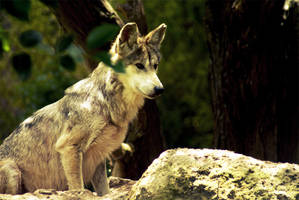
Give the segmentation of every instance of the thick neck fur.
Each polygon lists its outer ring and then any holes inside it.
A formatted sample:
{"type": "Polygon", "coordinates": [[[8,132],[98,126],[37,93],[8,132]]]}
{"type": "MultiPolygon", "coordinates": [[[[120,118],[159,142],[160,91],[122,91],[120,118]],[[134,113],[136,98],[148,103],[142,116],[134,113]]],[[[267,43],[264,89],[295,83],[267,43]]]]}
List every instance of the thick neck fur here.
{"type": "Polygon", "coordinates": [[[119,80],[118,75],[114,70],[106,66],[102,63],[100,63],[97,68],[93,71],[89,77],[80,81],[66,90],[66,95],[71,94],[75,94],[79,96],[84,101],[92,101],[93,109],[100,109],[108,114],[113,123],[120,126],[125,126],[136,117],[139,109],[143,106],[144,102],[144,97],[137,93],[133,92],[131,88],[127,87],[119,80]],[[103,108],[98,108],[93,106],[100,106],[103,108]]]}

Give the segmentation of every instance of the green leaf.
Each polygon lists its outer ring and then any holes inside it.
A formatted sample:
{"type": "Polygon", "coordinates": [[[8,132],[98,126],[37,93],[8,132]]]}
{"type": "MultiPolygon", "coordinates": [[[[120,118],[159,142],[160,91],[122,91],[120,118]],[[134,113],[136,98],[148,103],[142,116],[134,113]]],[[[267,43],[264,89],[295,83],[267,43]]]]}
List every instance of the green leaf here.
{"type": "Polygon", "coordinates": [[[0,29],[0,39],[1,45],[0,43],[1,53],[10,51],[10,47],[8,33],[1,28],[0,29]]]}
{"type": "Polygon", "coordinates": [[[5,52],[11,51],[10,50],[10,45],[8,39],[4,38],[2,40],[1,38],[2,48],[5,52]]]}
{"type": "Polygon", "coordinates": [[[19,76],[22,80],[25,80],[29,78],[31,73],[31,66],[32,64],[30,55],[24,52],[21,53],[13,55],[12,59],[12,63],[13,67],[19,76]]]}
{"type": "Polygon", "coordinates": [[[96,61],[102,62],[106,65],[114,69],[114,71],[120,73],[124,73],[125,71],[125,69],[123,63],[121,62],[120,61],[115,64],[111,63],[111,57],[109,53],[105,52],[99,52],[97,53],[96,53],[94,57],[95,57],[96,61]]]}
{"type": "Polygon", "coordinates": [[[28,30],[24,32],[19,36],[19,42],[25,47],[33,47],[40,43],[42,40],[42,36],[40,32],[33,30],[28,30]]]}
{"type": "Polygon", "coordinates": [[[28,21],[29,19],[29,13],[31,5],[31,1],[29,0],[2,0],[1,3],[5,10],[11,15],[21,20],[28,21]]]}
{"type": "Polygon", "coordinates": [[[87,47],[90,49],[95,49],[101,47],[106,43],[113,40],[117,35],[119,31],[119,27],[117,25],[111,24],[104,24],[102,25],[97,27],[92,30],[89,34],[87,38],[87,47]]]}
{"type": "Polygon", "coordinates": [[[121,73],[125,73],[125,68],[122,62],[120,61],[118,62],[114,65],[110,66],[114,69],[115,72],[121,73]]]}
{"type": "Polygon", "coordinates": [[[64,55],[60,57],[60,63],[62,67],[70,71],[74,71],[76,66],[76,65],[73,59],[70,55],[64,55]]]}
{"type": "Polygon", "coordinates": [[[8,52],[10,50],[10,46],[9,45],[8,40],[4,39],[0,37],[0,58],[4,57],[3,56],[3,53],[6,52],[8,52]]]}
{"type": "Polygon", "coordinates": [[[110,54],[106,52],[97,52],[94,57],[96,61],[101,62],[102,62],[108,66],[109,66],[113,65],[111,63],[110,57],[110,54]]]}
{"type": "Polygon", "coordinates": [[[73,41],[73,37],[70,35],[66,35],[68,36],[63,36],[57,40],[55,47],[56,51],[60,53],[64,51],[71,45],[73,41]]]}
{"type": "Polygon", "coordinates": [[[54,8],[56,8],[58,5],[58,1],[56,0],[38,0],[47,6],[54,8]]]}

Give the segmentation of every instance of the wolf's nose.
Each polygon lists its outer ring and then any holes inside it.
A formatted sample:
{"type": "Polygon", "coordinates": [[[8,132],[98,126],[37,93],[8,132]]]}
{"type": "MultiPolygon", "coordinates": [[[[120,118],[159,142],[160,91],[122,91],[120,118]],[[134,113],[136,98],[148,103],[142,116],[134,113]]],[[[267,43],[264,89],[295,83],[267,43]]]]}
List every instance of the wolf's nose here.
{"type": "Polygon", "coordinates": [[[163,87],[157,87],[157,85],[154,89],[155,95],[157,96],[163,93],[164,89],[163,87]]]}

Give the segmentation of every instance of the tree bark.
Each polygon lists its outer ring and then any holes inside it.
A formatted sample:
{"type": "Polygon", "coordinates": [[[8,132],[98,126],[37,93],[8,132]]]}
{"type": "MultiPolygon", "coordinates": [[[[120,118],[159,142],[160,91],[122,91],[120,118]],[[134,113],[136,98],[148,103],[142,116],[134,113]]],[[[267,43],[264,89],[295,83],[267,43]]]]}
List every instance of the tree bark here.
{"type": "Polygon", "coordinates": [[[215,122],[214,144],[216,148],[231,150],[265,160],[299,163],[298,104],[298,21],[298,7],[296,3],[287,11],[283,11],[284,0],[269,1],[265,0],[258,1],[244,0],[226,1],[208,0],[207,5],[207,15],[206,22],[211,63],[210,68],[210,82],[212,98],[212,104],[215,122]]]}
{"type": "Polygon", "coordinates": [[[118,4],[116,5],[116,9],[120,14],[125,22],[136,22],[138,25],[139,30],[142,35],[143,35],[147,34],[148,30],[148,28],[144,11],[143,3],[142,0],[127,0],[127,2],[123,4],[118,4]]]}
{"type": "MultiPolygon", "coordinates": [[[[151,163],[164,149],[164,141],[161,133],[158,109],[154,101],[146,101],[137,118],[132,124],[127,137],[129,142],[133,144],[134,152],[126,155],[122,155],[116,162],[123,166],[122,170],[118,174],[125,178],[138,179],[151,163]]],[[[88,67],[92,70],[96,67],[98,63],[91,59],[90,54],[93,54],[86,48],[86,39],[90,31],[95,27],[105,23],[117,24],[122,27],[124,24],[122,20],[106,0],[73,0],[71,3],[67,0],[59,0],[58,7],[51,8],[57,19],[66,32],[74,35],[74,42],[84,50],[85,50],[88,67]]],[[[138,16],[145,19],[137,21],[141,33],[145,34],[147,30],[142,2],[138,0],[138,2],[131,1],[133,7],[131,12],[136,12],[134,15],[127,13],[127,15],[138,16]]],[[[100,50],[108,50],[111,45],[107,45],[100,50]]],[[[125,19],[131,21],[135,21],[133,17],[125,19]]]]}

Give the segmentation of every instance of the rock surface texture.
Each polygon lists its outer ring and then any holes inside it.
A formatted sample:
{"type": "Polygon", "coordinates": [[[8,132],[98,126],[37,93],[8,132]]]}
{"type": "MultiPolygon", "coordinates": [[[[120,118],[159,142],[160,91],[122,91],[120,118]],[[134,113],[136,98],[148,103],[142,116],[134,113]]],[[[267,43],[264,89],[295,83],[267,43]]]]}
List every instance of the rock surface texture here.
{"type": "Polygon", "coordinates": [[[257,199],[270,200],[280,199],[289,200],[299,200],[299,165],[286,163],[275,163],[262,161],[229,151],[204,149],[203,150],[187,149],[176,149],[174,150],[169,150],[161,154],[159,158],[154,161],[140,179],[133,187],[129,195],[129,200],[218,200],[222,199],[245,200],[253,200],[257,199]]]}
{"type": "Polygon", "coordinates": [[[128,193],[130,190],[132,186],[136,181],[125,179],[114,177],[110,177],[109,181],[110,189],[110,193],[102,197],[97,196],[97,194],[86,189],[87,190],[79,191],[74,190],[66,191],[57,191],[53,190],[43,189],[38,190],[33,193],[28,193],[21,195],[14,195],[0,194],[0,200],[123,200],[127,199],[128,193]]]}
{"type": "Polygon", "coordinates": [[[259,160],[229,151],[204,149],[173,149],[163,153],[154,161],[143,175],[137,182],[125,179],[111,177],[109,182],[111,188],[111,192],[103,197],[99,197],[94,193],[87,190],[81,191],[69,191],[39,190],[33,193],[29,193],[22,195],[0,195],[0,200],[24,200],[28,199],[32,200],[47,199],[72,200],[70,199],[83,200],[168,200],[225,200],[229,199],[238,200],[299,200],[299,165],[286,163],[276,163],[259,160]]]}

